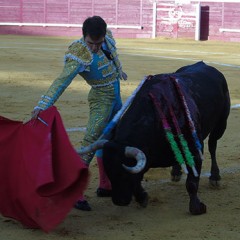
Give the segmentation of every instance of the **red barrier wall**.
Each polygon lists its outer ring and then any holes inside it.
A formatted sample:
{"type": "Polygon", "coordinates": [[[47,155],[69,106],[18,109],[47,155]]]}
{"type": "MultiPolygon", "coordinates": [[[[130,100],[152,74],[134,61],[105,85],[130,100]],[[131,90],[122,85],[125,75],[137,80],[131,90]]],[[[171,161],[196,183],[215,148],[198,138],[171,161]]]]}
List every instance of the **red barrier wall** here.
{"type": "MultiPolygon", "coordinates": [[[[0,34],[16,34],[39,35],[62,36],[77,36],[81,35],[81,25],[86,17],[94,15],[99,15],[104,18],[112,30],[115,36],[121,38],[147,38],[156,37],[187,38],[196,39],[196,14],[197,1],[179,0],[130,0],[102,0],[100,1],[94,0],[3,0],[0,3],[0,34]],[[52,26],[55,24],[66,24],[69,26],[56,26],[52,26]]],[[[201,5],[200,40],[205,40],[240,41],[240,3],[235,0],[231,2],[214,0],[210,1],[202,0],[201,5]]]]}

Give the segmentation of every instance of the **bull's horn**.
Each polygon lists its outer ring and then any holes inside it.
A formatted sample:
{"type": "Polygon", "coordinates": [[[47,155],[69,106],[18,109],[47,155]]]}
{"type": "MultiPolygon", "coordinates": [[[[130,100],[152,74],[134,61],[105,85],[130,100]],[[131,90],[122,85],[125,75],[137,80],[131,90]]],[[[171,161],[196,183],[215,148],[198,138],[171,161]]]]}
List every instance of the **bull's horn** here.
{"type": "Polygon", "coordinates": [[[130,167],[123,164],[123,167],[128,171],[132,173],[138,173],[143,170],[146,164],[146,157],[144,153],[139,149],[134,147],[126,147],[125,150],[125,156],[128,157],[134,158],[137,160],[137,164],[134,167],[130,167]]]}
{"type": "Polygon", "coordinates": [[[90,145],[79,149],[77,149],[77,153],[81,155],[84,154],[91,152],[93,152],[104,147],[102,146],[107,142],[109,141],[105,139],[101,139],[103,140],[98,140],[90,145]]]}

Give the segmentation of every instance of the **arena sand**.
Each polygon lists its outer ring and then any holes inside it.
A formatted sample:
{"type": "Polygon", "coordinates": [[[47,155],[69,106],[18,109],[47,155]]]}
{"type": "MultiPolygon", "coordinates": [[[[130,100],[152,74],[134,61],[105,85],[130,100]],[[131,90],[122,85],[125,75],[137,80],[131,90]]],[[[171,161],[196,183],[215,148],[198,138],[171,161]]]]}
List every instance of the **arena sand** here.
{"type": "MultiPolygon", "coordinates": [[[[170,169],[152,169],[145,176],[143,183],[150,196],[148,208],[142,209],[133,201],[128,207],[121,207],[113,205],[110,198],[97,198],[95,193],[98,183],[98,171],[95,159],[91,165],[91,180],[86,195],[92,207],[92,212],[84,212],[73,209],[62,223],[53,231],[47,234],[40,230],[26,229],[19,222],[0,216],[0,240],[57,240],[66,239],[93,240],[97,239],[112,240],[132,239],[145,240],[154,240],[158,239],[169,240],[201,240],[206,239],[213,240],[240,239],[240,186],[239,182],[240,172],[240,134],[240,112],[239,108],[233,108],[230,113],[227,130],[218,144],[217,156],[222,178],[220,186],[216,189],[211,188],[208,183],[208,176],[210,168],[210,160],[205,143],[205,157],[199,191],[199,197],[207,206],[207,214],[199,216],[189,215],[188,208],[189,199],[185,187],[185,175],[179,183],[170,182],[170,169]]],[[[31,111],[41,96],[62,69],[63,63],[63,55],[69,43],[75,39],[65,38],[28,37],[9,35],[0,37],[1,58],[0,71],[0,115],[16,120],[26,120],[30,118],[31,111]]],[[[231,97],[232,105],[240,104],[240,47],[239,43],[207,42],[198,42],[187,40],[159,39],[150,40],[140,39],[136,40],[124,39],[117,39],[117,43],[124,70],[129,74],[129,80],[122,83],[122,97],[124,102],[146,75],[173,72],[179,67],[203,60],[223,72],[228,81],[231,97]]],[[[61,114],[66,128],[76,128],[85,127],[88,117],[87,94],[90,87],[78,76],[64,93],[56,104],[61,114]]],[[[74,147],[80,147],[84,132],[77,131],[68,133],[74,147]]]]}

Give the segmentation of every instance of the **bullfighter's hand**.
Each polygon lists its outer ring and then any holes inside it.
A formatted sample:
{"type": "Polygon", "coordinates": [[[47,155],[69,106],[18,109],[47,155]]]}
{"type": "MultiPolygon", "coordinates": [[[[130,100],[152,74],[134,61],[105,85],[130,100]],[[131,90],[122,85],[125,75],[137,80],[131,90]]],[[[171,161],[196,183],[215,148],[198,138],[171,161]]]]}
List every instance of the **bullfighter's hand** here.
{"type": "Polygon", "coordinates": [[[34,109],[31,113],[32,119],[36,119],[41,111],[43,110],[38,108],[36,109],[34,109]]]}
{"type": "Polygon", "coordinates": [[[29,122],[33,119],[37,119],[39,114],[42,110],[43,109],[35,108],[31,113],[31,118],[24,121],[23,124],[27,124],[29,122]]]}
{"type": "Polygon", "coordinates": [[[126,81],[128,77],[126,73],[122,71],[122,78],[126,81]]]}

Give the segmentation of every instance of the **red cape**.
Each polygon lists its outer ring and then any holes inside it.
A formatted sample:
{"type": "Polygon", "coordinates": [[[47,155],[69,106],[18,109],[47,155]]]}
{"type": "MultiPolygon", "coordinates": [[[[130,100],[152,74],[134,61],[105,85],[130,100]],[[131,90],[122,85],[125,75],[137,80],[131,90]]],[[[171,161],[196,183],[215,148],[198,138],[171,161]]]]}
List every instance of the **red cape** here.
{"type": "Polygon", "coordinates": [[[46,232],[48,232],[56,227],[67,215],[80,195],[82,195],[87,186],[89,173],[87,168],[71,144],[62,122],[60,115],[54,106],[40,113],[39,117],[49,125],[47,126],[39,120],[32,120],[26,124],[0,117],[0,213],[4,216],[16,219],[26,226],[32,228],[40,228],[46,232]]]}

